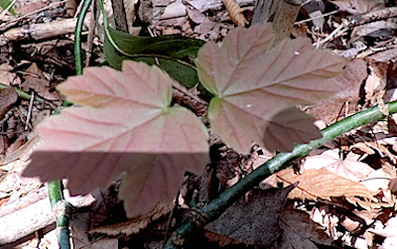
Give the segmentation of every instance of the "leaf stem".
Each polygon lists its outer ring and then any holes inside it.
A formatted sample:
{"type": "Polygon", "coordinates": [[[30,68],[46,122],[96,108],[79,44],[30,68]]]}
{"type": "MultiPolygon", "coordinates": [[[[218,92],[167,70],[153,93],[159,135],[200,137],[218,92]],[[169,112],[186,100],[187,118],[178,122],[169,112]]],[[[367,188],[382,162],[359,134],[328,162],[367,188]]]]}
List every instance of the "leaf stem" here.
{"type": "MultiPolygon", "coordinates": [[[[228,207],[236,201],[248,191],[259,184],[264,179],[281,169],[287,163],[293,160],[307,155],[310,151],[323,145],[327,142],[351,130],[372,122],[376,122],[386,116],[380,112],[377,106],[365,110],[344,119],[322,130],[323,137],[306,144],[302,144],[296,145],[293,151],[289,153],[281,153],[275,156],[270,160],[263,164],[249,175],[242,179],[237,183],[204,206],[201,211],[205,212],[210,217],[209,222],[213,221],[219,217],[228,207]]],[[[176,231],[178,237],[189,239],[196,230],[198,229],[196,224],[189,219],[176,231]]],[[[386,104],[388,105],[389,114],[397,113],[397,101],[386,104]]],[[[164,248],[169,249],[174,249],[179,247],[173,244],[171,239],[169,239],[164,248]]]]}

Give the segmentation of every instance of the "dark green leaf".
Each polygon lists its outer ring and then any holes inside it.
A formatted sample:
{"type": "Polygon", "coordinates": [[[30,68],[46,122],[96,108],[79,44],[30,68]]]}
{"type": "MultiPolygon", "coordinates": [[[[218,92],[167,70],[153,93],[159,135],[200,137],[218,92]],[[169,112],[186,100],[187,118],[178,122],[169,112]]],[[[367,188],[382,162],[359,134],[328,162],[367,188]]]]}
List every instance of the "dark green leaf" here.
{"type": "Polygon", "coordinates": [[[154,37],[139,37],[135,36],[109,28],[110,33],[113,39],[120,49],[129,54],[134,55],[133,57],[130,57],[122,55],[112,46],[108,40],[105,41],[104,50],[106,58],[110,65],[116,69],[120,70],[122,61],[126,59],[132,59],[136,61],[143,61],[149,64],[154,64],[154,57],[160,57],[161,66],[174,78],[180,82],[180,83],[189,88],[195,85],[198,81],[197,73],[195,69],[193,60],[196,58],[199,48],[203,46],[205,42],[200,40],[182,37],[177,35],[154,37]],[[191,65],[191,67],[180,63],[176,60],[179,60],[191,65]],[[145,55],[141,57],[136,57],[136,55],[145,55]]]}

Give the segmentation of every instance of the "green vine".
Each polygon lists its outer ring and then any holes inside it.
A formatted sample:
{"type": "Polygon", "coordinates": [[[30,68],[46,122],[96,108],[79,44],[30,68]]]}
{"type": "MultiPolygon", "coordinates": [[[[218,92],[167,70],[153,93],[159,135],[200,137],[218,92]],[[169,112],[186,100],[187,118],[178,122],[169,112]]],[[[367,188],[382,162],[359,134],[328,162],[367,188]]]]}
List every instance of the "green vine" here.
{"type": "MultiPolygon", "coordinates": [[[[57,233],[59,248],[62,249],[70,249],[70,238],[69,221],[71,213],[72,207],[68,202],[64,199],[62,189],[62,183],[59,179],[58,181],[52,181],[48,183],[48,192],[53,212],[56,214],[56,225],[58,233],[57,233]]],[[[84,0],[83,6],[78,18],[75,31],[75,44],[74,49],[75,57],[76,75],[81,75],[83,67],[82,65],[81,46],[81,35],[83,23],[91,2],[91,0],[84,0]]],[[[71,102],[65,101],[61,105],[62,107],[71,105],[71,102]]],[[[53,114],[59,114],[61,108],[58,108],[53,114]]]]}
{"type": "MultiPolygon", "coordinates": [[[[289,153],[280,153],[254,171],[227,190],[214,199],[201,209],[209,216],[209,222],[213,221],[219,217],[225,210],[242,196],[249,190],[258,185],[263,180],[274,173],[280,170],[284,165],[293,160],[307,155],[310,151],[323,145],[327,142],[351,130],[372,122],[385,118],[385,115],[380,112],[377,106],[365,110],[344,119],[322,130],[323,137],[317,140],[312,141],[308,144],[296,145],[293,151],[289,153]]],[[[196,224],[190,220],[187,220],[176,232],[178,237],[189,239],[198,228],[196,224]]],[[[389,114],[397,113],[397,101],[386,104],[388,105],[389,114]]],[[[175,246],[170,238],[164,248],[171,249],[179,248],[176,244],[175,246]]]]}
{"type": "MultiPolygon", "coordinates": [[[[215,220],[231,205],[249,190],[260,183],[262,180],[281,169],[285,164],[295,159],[305,156],[312,150],[321,146],[327,142],[349,131],[365,124],[377,121],[385,117],[375,106],[340,121],[322,131],[323,137],[308,144],[296,145],[294,149],[291,153],[280,153],[264,164],[226,191],[201,209],[210,217],[209,221],[215,220]]],[[[82,11],[79,16],[76,28],[75,52],[76,74],[81,76],[82,72],[81,45],[81,32],[84,18],[90,4],[91,0],[85,0],[82,11]]],[[[67,228],[63,232],[59,234],[59,244],[61,249],[70,248],[69,242],[70,238],[68,227],[69,216],[66,211],[57,218],[57,226],[61,229],[67,228]]],[[[159,55],[146,55],[137,54],[133,55],[126,53],[119,48],[112,38],[108,29],[108,25],[102,0],[98,0],[103,16],[106,37],[111,44],[117,51],[126,56],[131,58],[142,57],[159,57],[159,55]]],[[[55,207],[58,203],[62,203],[63,199],[61,188],[60,181],[49,182],[49,193],[52,206],[55,207]]],[[[188,219],[175,233],[185,239],[189,239],[197,229],[197,224],[188,219]]],[[[390,114],[397,112],[397,102],[387,103],[390,114]]],[[[164,248],[170,249],[179,247],[169,239],[164,248]]],[[[191,67],[191,65],[183,61],[177,60],[178,62],[191,67]]],[[[63,202],[63,205],[67,206],[68,204],[63,202]]],[[[65,210],[69,209],[65,207],[65,210]]]]}

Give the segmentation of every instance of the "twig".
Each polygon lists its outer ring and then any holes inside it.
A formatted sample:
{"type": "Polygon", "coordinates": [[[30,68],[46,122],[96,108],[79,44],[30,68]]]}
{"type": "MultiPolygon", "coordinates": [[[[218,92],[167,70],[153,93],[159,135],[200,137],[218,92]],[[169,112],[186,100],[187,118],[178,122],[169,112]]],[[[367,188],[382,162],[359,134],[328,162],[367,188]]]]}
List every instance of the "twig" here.
{"type": "Polygon", "coordinates": [[[0,14],[0,18],[2,18],[11,8],[13,6],[17,0],[13,0],[13,2],[9,4],[5,10],[0,14]]]}
{"type": "MultiPolygon", "coordinates": [[[[325,43],[329,41],[333,38],[337,37],[339,36],[336,36],[338,32],[339,32],[343,29],[348,28],[348,22],[346,21],[344,21],[324,39],[318,42],[313,44],[314,47],[316,47],[325,43]]],[[[342,31],[341,33],[343,33],[342,31]]]]}
{"type": "Polygon", "coordinates": [[[69,18],[71,19],[57,20],[50,23],[45,23],[31,24],[23,27],[19,27],[11,29],[0,35],[0,46],[6,45],[8,43],[12,41],[33,40],[39,40],[46,39],[75,32],[74,31],[76,24],[77,19],[69,18]]]}
{"type": "Polygon", "coordinates": [[[340,11],[336,10],[335,10],[330,12],[329,12],[319,16],[316,16],[312,18],[307,19],[300,21],[294,23],[294,25],[297,25],[308,22],[324,17],[334,14],[340,11]]]}
{"type": "Polygon", "coordinates": [[[66,2],[70,0],[64,0],[59,2],[50,4],[50,5],[37,10],[29,13],[18,18],[14,20],[12,20],[0,25],[0,31],[3,31],[13,25],[17,22],[30,16],[34,14],[35,14],[39,13],[43,11],[51,8],[66,2]]]}
{"type": "MultiPolygon", "coordinates": [[[[293,151],[289,153],[280,153],[271,159],[224,192],[220,194],[218,198],[214,199],[201,209],[209,216],[208,222],[214,221],[216,219],[231,205],[240,198],[249,190],[260,183],[265,178],[278,171],[287,163],[295,159],[305,156],[312,150],[321,146],[327,142],[351,130],[366,124],[377,121],[385,117],[379,110],[377,106],[365,110],[344,119],[321,131],[323,136],[323,137],[317,140],[311,141],[310,143],[301,145],[296,145],[293,151]]],[[[189,219],[177,229],[171,237],[183,239],[188,239],[195,234],[193,233],[198,230],[197,225],[191,220],[189,219]]],[[[390,115],[397,112],[397,101],[387,104],[390,115]]],[[[179,248],[178,246],[173,244],[172,239],[168,239],[165,249],[174,249],[179,248]]]]}
{"type": "Polygon", "coordinates": [[[30,100],[29,106],[28,113],[26,121],[25,130],[27,130],[29,126],[29,124],[31,117],[33,105],[34,95],[34,91],[32,91],[32,96],[30,100]]]}
{"type": "Polygon", "coordinates": [[[333,38],[339,37],[344,32],[339,32],[341,29],[346,28],[346,29],[373,22],[381,20],[390,18],[395,17],[397,16],[397,7],[389,7],[391,8],[386,8],[378,10],[371,11],[371,12],[360,15],[353,16],[348,18],[348,19],[343,21],[336,29],[323,40],[312,45],[316,47],[323,44],[329,41],[333,38]]]}
{"type": "Polygon", "coordinates": [[[397,16],[397,7],[388,7],[390,8],[385,8],[371,11],[371,12],[360,15],[353,16],[348,18],[349,22],[349,27],[353,27],[357,26],[376,21],[386,19],[392,18],[397,16]]]}
{"type": "Polygon", "coordinates": [[[286,38],[290,36],[292,29],[300,10],[300,6],[303,0],[282,0],[279,5],[275,14],[273,22],[273,30],[275,37],[272,47],[276,46],[281,41],[286,38]]]}
{"type": "Polygon", "coordinates": [[[114,19],[116,28],[116,30],[128,33],[128,28],[125,10],[124,8],[124,4],[123,0],[112,0],[111,2],[113,10],[114,19]]]}

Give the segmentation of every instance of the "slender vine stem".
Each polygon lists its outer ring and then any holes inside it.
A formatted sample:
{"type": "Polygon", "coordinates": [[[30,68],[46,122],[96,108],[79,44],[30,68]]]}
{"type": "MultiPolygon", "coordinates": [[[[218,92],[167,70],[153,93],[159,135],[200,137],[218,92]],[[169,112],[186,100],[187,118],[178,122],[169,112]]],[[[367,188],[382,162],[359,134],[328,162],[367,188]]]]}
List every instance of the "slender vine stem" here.
{"type": "MultiPolygon", "coordinates": [[[[29,94],[22,90],[15,87],[13,87],[16,92],[20,98],[27,100],[30,100],[32,97],[33,96],[29,94]]],[[[34,99],[40,103],[44,103],[44,100],[36,95],[35,94],[34,99]]],[[[0,90],[5,88],[9,87],[8,85],[1,83],[0,84],[0,90]]]]}
{"type": "Polygon", "coordinates": [[[82,66],[81,45],[81,33],[85,17],[90,6],[92,0],[84,0],[84,3],[81,11],[78,17],[78,18],[75,31],[75,40],[74,47],[75,59],[76,73],[77,75],[81,75],[83,66],[82,66]]]}
{"type": "MultiPolygon", "coordinates": [[[[317,140],[312,141],[307,144],[296,145],[293,151],[289,153],[280,153],[262,165],[254,171],[227,190],[211,201],[201,209],[210,217],[209,222],[213,221],[219,217],[225,210],[242,196],[249,190],[258,185],[261,181],[279,170],[287,163],[293,160],[307,155],[310,151],[323,145],[327,142],[351,130],[359,127],[363,125],[383,119],[386,116],[380,112],[377,106],[373,107],[346,118],[322,130],[323,137],[317,140]]],[[[175,236],[179,238],[189,239],[194,233],[198,229],[196,224],[189,219],[185,223],[181,225],[177,231],[175,236]]],[[[389,114],[397,113],[397,101],[386,104],[389,110],[389,114]]],[[[169,239],[164,248],[169,249],[174,249],[179,247],[173,243],[171,238],[169,239]]]]}
{"type": "Polygon", "coordinates": [[[132,54],[128,53],[120,48],[116,43],[110,33],[109,29],[109,25],[106,16],[106,14],[102,0],[98,0],[99,6],[100,6],[103,17],[103,23],[106,37],[109,42],[113,47],[113,48],[121,54],[129,58],[129,59],[146,57],[147,58],[158,58],[170,60],[177,62],[185,66],[187,66],[195,70],[197,70],[197,68],[193,65],[182,60],[159,54],[132,54]]]}
{"type": "MultiPolygon", "coordinates": [[[[70,249],[70,237],[69,222],[72,206],[64,199],[62,189],[62,183],[59,179],[58,181],[52,181],[48,183],[48,192],[51,204],[52,209],[56,216],[56,222],[58,242],[60,249],[70,249]]],[[[75,32],[75,41],[74,48],[75,58],[76,74],[81,76],[83,67],[82,65],[81,46],[81,33],[84,20],[92,0],[84,0],[83,7],[77,21],[75,32]]],[[[68,106],[72,104],[65,100],[62,104],[62,106],[68,106]]],[[[58,108],[53,114],[59,114],[61,108],[58,108]]]]}
{"type": "Polygon", "coordinates": [[[55,214],[56,218],[56,222],[58,242],[60,249],[70,249],[70,240],[69,221],[71,210],[71,205],[65,200],[63,196],[62,191],[61,181],[52,181],[48,183],[48,192],[53,213],[55,214]]]}

